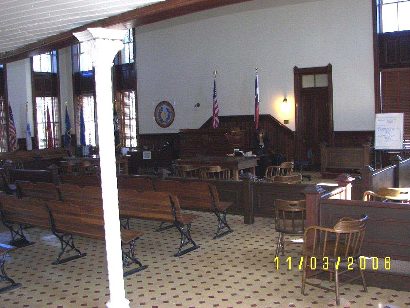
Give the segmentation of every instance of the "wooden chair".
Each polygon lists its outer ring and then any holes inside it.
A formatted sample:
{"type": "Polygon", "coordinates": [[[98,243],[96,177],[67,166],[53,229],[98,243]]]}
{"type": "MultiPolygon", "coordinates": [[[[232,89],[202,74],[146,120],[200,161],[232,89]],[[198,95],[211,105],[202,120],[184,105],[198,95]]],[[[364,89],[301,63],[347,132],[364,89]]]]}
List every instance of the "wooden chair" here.
{"type": "Polygon", "coordinates": [[[305,285],[307,284],[327,290],[336,292],[336,304],[340,306],[339,279],[339,275],[351,272],[355,269],[359,269],[360,275],[349,279],[348,282],[361,278],[365,293],[367,289],[365,278],[363,272],[360,267],[359,258],[361,255],[361,249],[365,233],[366,222],[369,218],[364,215],[361,219],[343,218],[339,220],[333,228],[328,228],[320,226],[312,226],[307,228],[304,235],[303,258],[303,266],[302,285],[301,292],[305,296],[305,285]],[[307,278],[311,278],[321,273],[322,271],[326,271],[330,273],[330,281],[335,275],[335,289],[330,289],[315,283],[307,282],[307,278]],[[307,277],[307,270],[315,272],[307,277]]]}
{"type": "Polygon", "coordinates": [[[180,177],[196,177],[196,178],[200,177],[200,173],[201,169],[202,168],[190,165],[176,165],[176,175],[180,177]]]}
{"type": "Polygon", "coordinates": [[[282,255],[284,255],[285,243],[284,238],[285,234],[294,235],[300,235],[304,233],[304,228],[305,224],[306,214],[305,200],[289,200],[275,199],[275,230],[279,233],[276,247],[275,256],[276,258],[279,254],[280,251],[282,255]]]}
{"type": "Polygon", "coordinates": [[[410,201],[410,189],[408,188],[382,188],[377,191],[378,192],[369,191],[365,191],[363,194],[363,201],[396,201],[400,202],[405,203],[410,201]]]}
{"type": "Polygon", "coordinates": [[[230,174],[230,170],[225,168],[223,168],[220,166],[205,166],[201,168],[201,177],[204,179],[226,179],[224,180],[230,179],[231,175],[230,174]]]}
{"type": "Polygon", "coordinates": [[[294,162],[284,162],[277,166],[268,166],[265,172],[265,178],[270,179],[271,179],[276,176],[288,176],[293,174],[294,166],[294,162]]]}

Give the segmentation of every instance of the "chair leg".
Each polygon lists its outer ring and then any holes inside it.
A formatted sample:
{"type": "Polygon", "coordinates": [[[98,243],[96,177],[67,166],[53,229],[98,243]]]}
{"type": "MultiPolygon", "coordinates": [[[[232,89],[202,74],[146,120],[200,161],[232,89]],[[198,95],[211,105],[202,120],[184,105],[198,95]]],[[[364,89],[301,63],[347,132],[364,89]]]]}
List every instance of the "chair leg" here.
{"type": "Polygon", "coordinates": [[[302,278],[301,294],[304,295],[305,295],[305,288],[306,280],[307,264],[306,257],[304,257],[303,269],[302,278]]]}
{"type": "Polygon", "coordinates": [[[367,292],[367,286],[366,281],[365,279],[363,270],[360,268],[359,259],[356,259],[355,261],[358,269],[360,273],[362,281],[364,291],[367,292]]]}
{"type": "Polygon", "coordinates": [[[337,265],[335,264],[335,285],[336,301],[336,305],[339,306],[340,304],[340,299],[339,282],[339,276],[338,269],[336,267],[337,265]]]}

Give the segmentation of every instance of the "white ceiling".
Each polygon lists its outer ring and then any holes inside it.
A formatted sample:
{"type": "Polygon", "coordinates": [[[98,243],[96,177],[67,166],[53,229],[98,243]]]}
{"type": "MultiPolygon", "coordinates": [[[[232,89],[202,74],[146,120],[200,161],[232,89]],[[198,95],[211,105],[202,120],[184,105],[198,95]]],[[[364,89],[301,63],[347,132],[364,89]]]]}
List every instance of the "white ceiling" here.
{"type": "Polygon", "coordinates": [[[24,46],[28,44],[37,42],[54,35],[68,31],[83,25],[128,11],[165,0],[1,0],[0,21],[0,53],[11,51],[24,46]]]}

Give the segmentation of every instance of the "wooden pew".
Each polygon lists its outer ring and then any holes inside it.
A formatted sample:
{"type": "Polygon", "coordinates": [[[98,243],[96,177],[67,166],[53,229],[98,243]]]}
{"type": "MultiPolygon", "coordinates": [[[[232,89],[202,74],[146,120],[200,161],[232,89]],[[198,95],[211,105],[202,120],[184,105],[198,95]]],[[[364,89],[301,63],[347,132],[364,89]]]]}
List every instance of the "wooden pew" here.
{"type": "Polygon", "coordinates": [[[59,187],[60,197],[62,201],[76,201],[80,200],[84,201],[93,200],[97,200],[102,201],[102,192],[101,187],[97,186],[83,186],[81,187],[77,185],[73,184],[60,184],[59,187]]]}
{"type": "Polygon", "coordinates": [[[81,186],[101,186],[101,182],[99,177],[96,175],[60,175],[59,178],[61,183],[66,184],[73,184],[81,186]]]}
{"type": "Polygon", "coordinates": [[[8,195],[1,193],[0,196],[0,213],[3,224],[9,229],[11,236],[11,240],[9,244],[17,247],[21,247],[34,244],[28,240],[24,232],[24,227],[28,225],[34,226],[45,229],[50,229],[49,219],[49,215],[43,200],[29,198],[19,199],[15,196],[8,195]]]}
{"type": "MultiPolygon", "coordinates": [[[[71,200],[69,202],[53,201],[47,201],[47,207],[49,211],[51,227],[52,232],[61,241],[61,251],[57,259],[53,264],[61,264],[87,255],[81,252],[74,244],[74,236],[81,236],[101,240],[105,240],[103,210],[100,202],[96,200],[88,200],[84,203],[82,199],[75,201],[71,200]],[[62,258],[63,255],[73,250],[77,255],[62,258]]],[[[124,228],[121,232],[121,239],[123,266],[125,268],[136,264],[137,267],[124,272],[124,277],[142,270],[148,267],[142,265],[135,255],[135,241],[144,233],[137,231],[124,228]]]]}
{"type": "MultiPolygon", "coordinates": [[[[149,192],[142,193],[135,190],[119,189],[120,217],[127,221],[123,224],[123,228],[129,228],[129,218],[135,218],[149,220],[155,220],[170,223],[177,228],[181,236],[181,243],[178,251],[174,256],[179,256],[198,248],[200,247],[192,240],[190,233],[191,224],[195,216],[191,215],[182,214],[179,205],[178,199],[167,193],[149,192]],[[183,248],[191,243],[191,247],[183,250],[183,248]]],[[[96,203],[102,208],[101,187],[90,186],[78,187],[80,186],[69,184],[61,184],[60,191],[62,200],[68,202],[79,202],[96,203]]]]}
{"type": "Polygon", "coordinates": [[[179,251],[173,256],[181,256],[200,247],[193,240],[190,232],[192,223],[196,216],[188,214],[183,214],[180,207],[178,199],[170,193],[162,192],[138,192],[134,190],[129,190],[123,189],[119,191],[120,213],[120,217],[127,219],[125,227],[129,227],[129,219],[134,218],[148,220],[154,220],[162,222],[168,222],[179,231],[181,237],[179,251]],[[189,245],[190,247],[184,249],[184,247],[189,245]]]}
{"type": "Polygon", "coordinates": [[[150,177],[132,176],[118,176],[117,178],[118,188],[121,189],[131,189],[139,191],[153,191],[154,189],[153,181],[150,177]]]}
{"type": "Polygon", "coordinates": [[[230,202],[224,202],[220,201],[218,192],[215,186],[209,183],[200,181],[192,182],[184,182],[172,180],[158,180],[154,183],[156,191],[168,192],[176,195],[183,209],[211,211],[216,215],[218,224],[214,239],[221,237],[233,231],[227,223],[226,213],[227,209],[233,204],[230,202]]]}
{"type": "Polygon", "coordinates": [[[17,191],[17,196],[20,198],[27,198],[27,197],[45,200],[60,200],[60,193],[58,188],[55,184],[51,183],[47,183],[41,182],[34,183],[27,181],[16,181],[17,191]]]}
{"type": "Polygon", "coordinates": [[[56,171],[51,168],[52,169],[46,170],[41,170],[19,169],[12,169],[8,170],[8,176],[11,184],[17,181],[45,182],[52,183],[58,183],[58,177],[56,171]]]}

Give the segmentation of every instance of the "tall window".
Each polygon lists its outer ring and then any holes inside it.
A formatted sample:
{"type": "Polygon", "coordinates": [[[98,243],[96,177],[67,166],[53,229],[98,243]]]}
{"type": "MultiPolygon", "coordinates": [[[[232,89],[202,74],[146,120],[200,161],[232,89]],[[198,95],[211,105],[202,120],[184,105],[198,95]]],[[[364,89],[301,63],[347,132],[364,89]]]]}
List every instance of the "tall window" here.
{"type": "Polygon", "coordinates": [[[77,107],[76,114],[76,121],[77,143],[79,145],[81,145],[81,134],[83,134],[84,142],[85,140],[85,145],[89,145],[96,146],[96,132],[95,109],[95,101],[93,95],[86,95],[77,97],[77,101],[76,106],[77,107]],[[83,115],[84,124],[82,124],[81,111],[83,115]],[[82,131],[81,126],[84,125],[84,132],[82,131]]]}
{"type": "Polygon", "coordinates": [[[37,134],[39,150],[40,149],[52,147],[60,147],[60,122],[58,98],[54,97],[36,97],[36,104],[37,134]]]}
{"type": "Polygon", "coordinates": [[[115,103],[115,108],[118,114],[118,120],[120,135],[120,142],[121,146],[126,147],[133,148],[137,147],[137,127],[136,110],[135,95],[135,91],[123,91],[117,93],[117,99],[115,103]]]}
{"type": "Polygon", "coordinates": [[[115,90],[115,102],[114,106],[118,119],[119,140],[116,141],[119,142],[121,147],[128,147],[132,148],[137,146],[137,136],[138,132],[137,119],[137,110],[135,90],[136,86],[136,77],[134,59],[134,46],[133,29],[129,29],[124,40],[124,45],[122,49],[118,54],[115,60],[115,72],[114,76],[115,80],[114,84],[115,90]]]}
{"type": "Polygon", "coordinates": [[[406,30],[410,30],[410,0],[379,0],[380,31],[384,33],[389,32],[402,31],[406,30]]]}
{"type": "Polygon", "coordinates": [[[57,51],[52,51],[40,55],[34,56],[32,60],[33,82],[33,90],[34,96],[33,100],[35,113],[35,129],[38,147],[39,149],[57,147],[61,147],[60,106],[58,96],[58,90],[59,86],[57,73],[58,69],[57,64],[57,51]]]}

